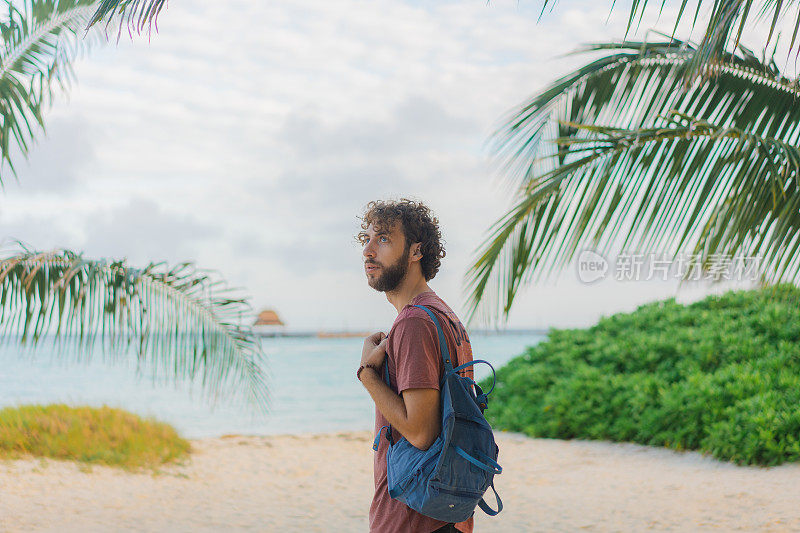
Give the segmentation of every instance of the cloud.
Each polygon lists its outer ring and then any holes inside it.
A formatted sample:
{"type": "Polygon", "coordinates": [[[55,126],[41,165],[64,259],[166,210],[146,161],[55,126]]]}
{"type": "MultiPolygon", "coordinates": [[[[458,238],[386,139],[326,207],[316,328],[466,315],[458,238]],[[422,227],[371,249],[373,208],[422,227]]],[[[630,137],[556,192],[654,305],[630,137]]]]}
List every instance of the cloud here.
{"type": "Polygon", "coordinates": [[[81,247],[87,254],[95,257],[128,258],[131,263],[138,265],[153,261],[165,260],[172,263],[185,260],[196,260],[198,247],[220,234],[220,230],[209,224],[198,222],[193,216],[168,212],[151,200],[135,198],[120,207],[100,210],[88,216],[85,230],[86,238],[81,247]]]}
{"type": "MultiPolygon", "coordinates": [[[[479,128],[470,117],[455,117],[434,100],[412,95],[396,106],[390,115],[382,120],[370,117],[329,125],[319,116],[299,113],[288,116],[277,138],[292,155],[283,158],[287,168],[273,181],[252,180],[250,186],[255,194],[251,200],[261,206],[270,223],[262,225],[259,240],[248,239],[238,248],[246,253],[256,252],[261,256],[268,248],[270,259],[288,264],[300,261],[309,269],[327,268],[342,269],[353,268],[352,238],[358,227],[357,217],[366,203],[371,199],[408,196],[431,197],[436,183],[446,188],[475,168],[466,171],[465,160],[473,163],[477,157],[464,149],[479,128]]],[[[451,188],[454,197],[463,194],[451,188]]]]}
{"type": "Polygon", "coordinates": [[[469,140],[480,127],[475,118],[468,115],[456,116],[447,111],[441,103],[422,96],[412,95],[396,106],[390,115],[379,121],[370,116],[361,116],[333,125],[327,125],[319,114],[293,113],[288,116],[279,134],[287,149],[294,153],[297,159],[317,161],[332,158],[352,158],[359,157],[374,160],[378,158],[408,156],[416,152],[444,149],[469,140]]]}
{"type": "Polygon", "coordinates": [[[37,136],[29,151],[29,156],[27,160],[18,155],[12,159],[16,165],[18,183],[7,173],[4,179],[5,185],[11,189],[19,188],[22,193],[40,193],[61,194],[73,190],[79,182],[79,175],[93,159],[95,155],[87,122],[82,117],[72,115],[58,116],[47,117],[45,122],[46,130],[37,136]]]}
{"type": "Polygon", "coordinates": [[[70,248],[70,244],[76,242],[75,235],[63,229],[56,218],[51,216],[39,217],[31,216],[21,220],[6,220],[5,217],[0,217],[0,227],[2,231],[0,235],[0,241],[5,245],[11,245],[15,241],[21,241],[26,247],[36,250],[48,250],[58,248],[70,248]]]}
{"type": "MultiPolygon", "coordinates": [[[[196,260],[201,267],[217,270],[234,285],[246,287],[256,302],[275,307],[295,327],[383,327],[393,319],[394,309],[364,284],[359,247],[353,241],[362,207],[372,199],[408,196],[426,201],[440,218],[448,253],[433,286],[458,310],[461,282],[475,246],[508,206],[508,195],[496,187],[488,169],[483,144],[504,113],[585,60],[587,56],[558,57],[585,42],[622,38],[628,10],[585,0],[557,6],[537,23],[540,6],[508,0],[489,3],[305,0],[288,3],[197,0],[171,3],[159,18],[159,34],[97,49],[75,64],[78,81],[68,103],[60,101],[46,117],[50,132],[32,149],[30,169],[20,176],[21,186],[0,199],[0,235],[24,238],[36,246],[67,245],[98,257],[128,257],[131,262],[196,260]]],[[[520,297],[510,323],[521,326],[549,321],[555,292],[531,291],[520,297]]],[[[562,315],[580,320],[610,306],[608,300],[581,301],[576,289],[574,305],[562,315]]],[[[647,15],[641,28],[653,27],[655,18],[647,15]]]]}

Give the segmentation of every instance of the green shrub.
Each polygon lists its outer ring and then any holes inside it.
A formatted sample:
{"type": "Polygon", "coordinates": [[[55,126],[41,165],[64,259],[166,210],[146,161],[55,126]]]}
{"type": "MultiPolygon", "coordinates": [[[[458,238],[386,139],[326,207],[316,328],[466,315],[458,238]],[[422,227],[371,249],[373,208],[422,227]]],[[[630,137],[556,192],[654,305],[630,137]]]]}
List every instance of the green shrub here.
{"type": "MultiPolygon", "coordinates": [[[[641,306],[634,312],[605,317],[588,329],[551,329],[546,340],[497,370],[497,383],[486,415],[494,427],[541,437],[603,439],[702,451],[741,464],[776,465],[786,461],[800,461],[800,288],[783,284],[755,291],[733,291],[684,306],[676,303],[674,298],[641,306]]],[[[480,384],[485,391],[490,385],[490,377],[480,384]]]]}
{"type": "Polygon", "coordinates": [[[74,407],[59,404],[43,406],[34,405],[0,409],[0,456],[7,458],[16,458],[29,455],[117,466],[127,469],[154,468],[185,456],[190,450],[190,445],[169,425],[152,420],[146,420],[123,410],[111,408],[74,407]]]}
{"type": "Polygon", "coordinates": [[[789,392],[767,391],[739,401],[725,409],[723,416],[712,424],[702,444],[703,449],[709,450],[717,457],[731,460],[741,464],[756,463],[766,465],[775,465],[787,461],[800,461],[800,394],[796,390],[789,392]]]}

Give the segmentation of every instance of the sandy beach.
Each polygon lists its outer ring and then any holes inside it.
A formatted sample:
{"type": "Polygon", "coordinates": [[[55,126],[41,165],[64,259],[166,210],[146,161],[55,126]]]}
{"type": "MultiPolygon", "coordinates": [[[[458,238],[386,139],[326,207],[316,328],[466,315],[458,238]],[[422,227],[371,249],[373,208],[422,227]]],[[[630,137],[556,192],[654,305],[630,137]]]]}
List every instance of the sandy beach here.
{"type": "MultiPolygon", "coordinates": [[[[84,467],[68,462],[35,459],[0,462],[0,530],[5,532],[44,531],[366,531],[372,483],[372,435],[368,432],[256,437],[229,436],[191,441],[195,452],[185,464],[166,467],[159,473],[134,474],[107,467],[84,467]]],[[[476,511],[476,531],[800,531],[800,464],[769,468],[739,467],[690,452],[683,453],[629,444],[531,439],[517,434],[497,433],[503,474],[496,476],[496,485],[506,507],[497,518],[476,511]]]]}

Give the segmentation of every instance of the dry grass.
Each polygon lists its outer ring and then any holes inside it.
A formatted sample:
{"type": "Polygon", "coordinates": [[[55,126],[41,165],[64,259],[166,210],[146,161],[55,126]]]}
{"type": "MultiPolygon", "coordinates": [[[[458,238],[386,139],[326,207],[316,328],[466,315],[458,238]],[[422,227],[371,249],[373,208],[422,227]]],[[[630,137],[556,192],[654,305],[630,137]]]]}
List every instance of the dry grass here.
{"type": "Polygon", "coordinates": [[[190,452],[190,443],[179,436],[174,428],[167,424],[150,419],[144,419],[123,410],[107,407],[96,408],[83,406],[73,407],[61,404],[48,405],[28,405],[0,410],[0,458],[13,459],[28,455],[78,461],[83,463],[116,466],[129,470],[145,468],[155,469],[164,464],[178,460],[190,452]]]}

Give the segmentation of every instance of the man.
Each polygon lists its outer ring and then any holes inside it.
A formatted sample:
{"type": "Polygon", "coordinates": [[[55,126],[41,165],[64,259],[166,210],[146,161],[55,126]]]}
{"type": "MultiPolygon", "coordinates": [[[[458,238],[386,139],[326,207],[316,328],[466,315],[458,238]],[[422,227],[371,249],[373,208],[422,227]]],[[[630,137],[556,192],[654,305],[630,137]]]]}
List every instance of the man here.
{"type": "MultiPolygon", "coordinates": [[[[374,333],[365,339],[360,367],[357,375],[376,405],[375,422],[376,434],[383,425],[389,425],[394,442],[404,436],[413,446],[424,450],[431,446],[441,431],[441,417],[439,384],[444,372],[436,326],[424,310],[412,305],[424,305],[434,312],[444,332],[450,354],[455,354],[454,367],[472,360],[471,346],[465,330],[455,313],[427,284],[436,274],[445,255],[437,220],[424,204],[404,199],[396,202],[373,201],[367,205],[358,238],[363,245],[364,268],[369,286],[385,294],[398,313],[388,336],[381,332],[374,333]],[[385,359],[388,367],[391,386],[385,385],[382,370],[385,359]]],[[[369,514],[371,532],[386,533],[473,532],[473,517],[454,525],[418,513],[388,494],[386,455],[389,443],[384,433],[379,440],[379,446],[374,458],[375,491],[369,514]]],[[[470,366],[464,375],[473,376],[470,366]]]]}

